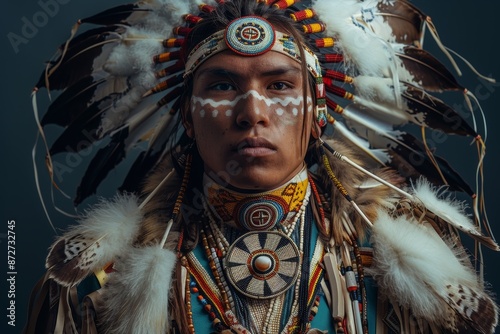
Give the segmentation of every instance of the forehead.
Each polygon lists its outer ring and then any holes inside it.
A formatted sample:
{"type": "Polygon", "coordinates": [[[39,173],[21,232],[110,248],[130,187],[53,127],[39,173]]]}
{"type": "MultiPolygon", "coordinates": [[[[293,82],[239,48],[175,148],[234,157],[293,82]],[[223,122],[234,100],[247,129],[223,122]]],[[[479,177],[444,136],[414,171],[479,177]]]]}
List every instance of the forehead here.
{"type": "Polygon", "coordinates": [[[286,74],[301,77],[301,64],[292,58],[278,52],[270,51],[258,56],[241,56],[229,50],[226,50],[213,56],[205,61],[195,72],[195,77],[215,75],[218,71],[223,72],[231,73],[242,76],[260,76],[286,74]]]}

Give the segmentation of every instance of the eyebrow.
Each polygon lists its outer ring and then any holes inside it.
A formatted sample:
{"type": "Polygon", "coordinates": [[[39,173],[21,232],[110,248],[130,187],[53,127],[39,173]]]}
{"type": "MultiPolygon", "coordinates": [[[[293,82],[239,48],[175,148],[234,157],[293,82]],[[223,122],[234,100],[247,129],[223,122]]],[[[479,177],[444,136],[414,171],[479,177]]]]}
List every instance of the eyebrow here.
{"type": "MultiPolygon", "coordinates": [[[[225,68],[219,67],[211,67],[204,69],[202,68],[197,71],[197,76],[208,75],[214,76],[233,77],[238,78],[242,77],[242,75],[225,68]]],[[[283,66],[274,67],[270,70],[259,73],[259,75],[264,76],[273,76],[286,74],[291,73],[296,73],[301,74],[300,68],[292,66],[287,65],[283,66]]]]}

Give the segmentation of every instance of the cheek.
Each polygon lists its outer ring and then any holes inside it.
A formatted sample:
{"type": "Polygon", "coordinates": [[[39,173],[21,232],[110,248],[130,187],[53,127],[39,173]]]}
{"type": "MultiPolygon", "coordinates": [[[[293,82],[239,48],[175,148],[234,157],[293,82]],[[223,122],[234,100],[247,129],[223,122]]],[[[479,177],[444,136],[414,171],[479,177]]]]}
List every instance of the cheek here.
{"type": "Polygon", "coordinates": [[[229,123],[233,112],[231,107],[227,105],[215,105],[215,103],[206,103],[202,104],[198,102],[190,105],[190,115],[192,122],[193,134],[197,140],[203,138],[203,142],[209,139],[207,138],[219,137],[223,136],[229,126],[229,123]]]}
{"type": "Polygon", "coordinates": [[[192,122],[193,134],[199,145],[212,151],[220,147],[220,146],[215,143],[221,143],[231,123],[232,108],[223,105],[215,106],[209,103],[203,104],[204,105],[198,103],[191,106],[191,110],[190,110],[192,122]]]}
{"type": "Polygon", "coordinates": [[[293,131],[293,133],[300,133],[302,132],[300,130],[297,132],[297,129],[300,129],[304,126],[304,121],[308,125],[313,115],[312,110],[313,110],[312,101],[309,97],[308,99],[306,109],[304,110],[303,97],[298,97],[296,98],[288,98],[280,100],[275,100],[273,104],[271,104],[270,108],[274,117],[275,117],[277,124],[281,127],[285,127],[290,128],[289,131],[293,131]],[[306,115],[303,115],[305,111],[306,115]]]}
{"type": "Polygon", "coordinates": [[[285,111],[282,116],[278,116],[281,137],[283,141],[287,143],[285,147],[290,157],[295,157],[302,160],[304,155],[307,150],[308,143],[310,138],[311,131],[311,127],[314,117],[313,99],[308,99],[306,107],[304,109],[303,99],[300,97],[299,102],[295,101],[295,104],[288,104],[285,111]]]}

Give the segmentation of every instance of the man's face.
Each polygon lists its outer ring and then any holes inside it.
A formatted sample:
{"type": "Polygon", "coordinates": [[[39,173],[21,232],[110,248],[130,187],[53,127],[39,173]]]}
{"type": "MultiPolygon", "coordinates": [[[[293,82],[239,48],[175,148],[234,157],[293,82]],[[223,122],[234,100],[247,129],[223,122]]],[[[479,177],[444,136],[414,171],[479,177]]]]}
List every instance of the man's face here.
{"type": "Polygon", "coordinates": [[[184,123],[188,135],[196,139],[197,147],[205,165],[205,172],[213,177],[240,189],[257,190],[273,189],[285,183],[301,170],[309,138],[313,111],[312,99],[303,100],[303,85],[300,64],[287,56],[271,51],[259,56],[251,57],[239,56],[227,50],[210,58],[197,69],[194,76],[193,92],[190,104],[190,110],[185,111],[184,123]]]}

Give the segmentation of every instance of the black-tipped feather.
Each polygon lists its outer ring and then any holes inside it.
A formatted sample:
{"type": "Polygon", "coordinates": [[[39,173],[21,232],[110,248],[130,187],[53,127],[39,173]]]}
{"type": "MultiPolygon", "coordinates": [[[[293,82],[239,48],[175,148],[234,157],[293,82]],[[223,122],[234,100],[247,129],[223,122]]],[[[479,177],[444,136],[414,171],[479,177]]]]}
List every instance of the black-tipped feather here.
{"type": "Polygon", "coordinates": [[[126,93],[130,88],[128,79],[124,77],[110,77],[105,73],[102,77],[96,73],[92,76],[83,78],[62,92],[49,107],[41,122],[42,125],[55,124],[66,127],[75,122],[82,113],[93,104],[109,96],[117,96],[126,93]]]}
{"type": "MultiPolygon", "coordinates": [[[[65,53],[65,58],[69,59],[81,52],[81,51],[108,40],[110,36],[118,37],[125,32],[125,27],[117,25],[112,25],[114,26],[99,27],[87,30],[75,36],[68,44],[67,49],[65,53]]],[[[59,46],[59,52],[63,51],[65,43],[59,46]]],[[[57,62],[59,59],[57,60],[52,62],[57,62]]]]}
{"type": "Polygon", "coordinates": [[[407,133],[402,133],[399,138],[406,145],[400,145],[396,143],[388,144],[388,152],[392,159],[389,165],[395,169],[403,176],[411,180],[416,181],[423,175],[435,185],[440,186],[447,184],[451,191],[459,191],[464,192],[470,196],[474,196],[474,192],[467,182],[454,170],[446,160],[439,156],[433,155],[434,159],[437,163],[440,170],[446,181],[446,184],[425,150],[424,144],[412,135],[407,133]]]}
{"type": "MultiPolygon", "coordinates": [[[[94,38],[88,43],[84,42],[75,46],[71,53],[66,53],[63,58],[57,69],[50,74],[49,81],[50,89],[64,89],[74,84],[82,78],[89,76],[93,73],[102,69],[111,52],[118,43],[121,42],[121,38],[114,32],[100,34],[95,40],[94,38]]],[[[41,76],[45,78],[45,71],[41,76]]],[[[53,61],[53,66],[57,63],[53,61]]],[[[49,72],[53,67],[51,65],[49,72]]]]}
{"type": "Polygon", "coordinates": [[[427,51],[415,47],[407,46],[397,53],[399,57],[402,61],[405,69],[407,69],[414,77],[414,82],[427,91],[435,92],[439,92],[451,90],[465,90],[457,81],[450,71],[440,62],[427,51]]]}
{"type": "Polygon", "coordinates": [[[146,156],[147,151],[141,152],[132,165],[126,177],[121,185],[118,190],[121,192],[128,192],[133,193],[141,190],[145,179],[149,174],[158,159],[159,153],[152,155],[146,156]]]}
{"type": "Polygon", "coordinates": [[[397,170],[403,176],[411,180],[416,180],[423,175],[436,185],[446,185],[443,176],[452,191],[462,191],[472,196],[474,193],[470,186],[464,180],[449,164],[446,160],[433,154],[432,156],[437,166],[433,162],[429,156],[424,144],[412,135],[408,133],[397,130],[391,130],[390,126],[380,126],[377,119],[369,115],[370,110],[358,105],[352,104],[348,106],[350,112],[366,119],[368,123],[374,125],[370,128],[358,123],[352,119],[346,121],[352,131],[358,136],[367,140],[370,144],[372,149],[382,149],[386,150],[389,157],[386,164],[397,170]]]}
{"type": "Polygon", "coordinates": [[[400,43],[418,45],[422,35],[422,26],[426,16],[419,10],[407,2],[405,1],[396,1],[392,2],[380,1],[378,5],[378,9],[386,22],[392,29],[396,42],[400,43]]]}
{"type": "Polygon", "coordinates": [[[90,163],[77,189],[77,193],[74,202],[75,206],[79,204],[88,197],[94,194],[102,181],[106,178],[107,174],[117,166],[126,156],[125,147],[125,142],[128,136],[128,129],[124,127],[124,129],[116,133],[109,144],[99,150],[90,163]]]}
{"type": "Polygon", "coordinates": [[[127,18],[132,14],[138,11],[149,11],[146,9],[140,9],[138,5],[134,4],[127,4],[123,5],[120,5],[103,11],[99,13],[86,18],[79,20],[83,23],[89,23],[103,25],[127,24],[127,18]]]}
{"type": "Polygon", "coordinates": [[[41,121],[42,126],[49,124],[55,124],[65,127],[69,125],[73,122],[85,111],[88,106],[87,102],[94,96],[95,88],[96,86],[105,81],[104,79],[96,80],[92,77],[86,77],[76,83],[61,93],[49,106],[41,121]]]}
{"type": "Polygon", "coordinates": [[[446,133],[459,135],[476,137],[477,133],[460,115],[449,106],[442,101],[430,95],[423,90],[419,88],[408,85],[406,85],[406,91],[402,94],[407,104],[406,112],[411,116],[412,121],[416,124],[426,126],[430,128],[440,130],[446,133]]]}
{"type": "Polygon", "coordinates": [[[68,126],[52,145],[50,149],[50,154],[53,155],[63,152],[77,152],[88,147],[93,144],[101,138],[97,132],[102,118],[102,114],[112,106],[113,102],[113,96],[108,96],[108,97],[100,101],[94,103],[85,110],[70,126],[68,126]]]}
{"type": "MultiPolygon", "coordinates": [[[[105,41],[112,34],[116,36],[122,32],[124,28],[119,26],[110,26],[108,27],[101,27],[88,30],[77,35],[69,42],[64,58],[67,59],[71,58],[83,50],[105,41]]],[[[48,70],[50,71],[52,67],[60,61],[61,54],[64,48],[65,44],[61,44],[58,49],[59,54],[57,59],[48,62],[48,70]]],[[[45,87],[46,81],[46,71],[44,70],[41,74],[36,86],[38,88],[45,87]]],[[[51,85],[50,89],[61,89],[51,85]]]]}
{"type": "MultiPolygon", "coordinates": [[[[144,179],[167,155],[171,154],[171,150],[177,142],[190,142],[186,138],[187,136],[182,130],[179,120],[180,115],[176,114],[169,118],[168,115],[164,115],[162,121],[161,119],[153,135],[148,144],[148,149],[140,154],[135,160],[119,190],[126,191],[132,192],[137,190],[141,186],[144,179]]],[[[173,103],[177,103],[178,100],[173,103]]]]}

